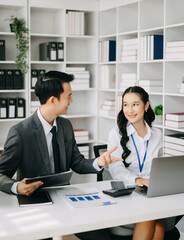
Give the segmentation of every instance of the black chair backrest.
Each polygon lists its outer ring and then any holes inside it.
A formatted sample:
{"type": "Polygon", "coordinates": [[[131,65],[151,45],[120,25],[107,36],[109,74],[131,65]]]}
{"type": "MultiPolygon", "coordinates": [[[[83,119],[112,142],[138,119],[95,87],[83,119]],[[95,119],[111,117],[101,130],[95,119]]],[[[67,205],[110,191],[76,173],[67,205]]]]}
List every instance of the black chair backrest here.
{"type": "MultiPolygon", "coordinates": [[[[112,180],[112,178],[108,170],[108,166],[107,168],[106,166],[102,172],[97,174],[97,181],[110,180],[112,180]]],[[[96,145],[93,147],[94,151],[94,154],[96,158],[100,156],[101,154],[107,150],[107,144],[104,144],[100,145],[96,145]]]]}

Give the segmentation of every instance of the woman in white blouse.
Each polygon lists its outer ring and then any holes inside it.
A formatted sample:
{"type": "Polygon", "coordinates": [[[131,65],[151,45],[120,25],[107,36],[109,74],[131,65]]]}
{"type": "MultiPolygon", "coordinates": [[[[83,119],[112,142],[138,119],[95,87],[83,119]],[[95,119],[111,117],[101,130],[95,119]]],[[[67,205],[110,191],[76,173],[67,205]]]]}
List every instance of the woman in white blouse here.
{"type": "MultiPolygon", "coordinates": [[[[123,181],[125,185],[129,185],[148,186],[152,159],[156,157],[162,156],[162,139],[160,129],[152,128],[151,125],[155,118],[154,113],[150,105],[148,93],[142,88],[137,86],[126,88],[122,98],[122,110],[119,112],[117,120],[117,126],[110,131],[108,139],[108,149],[111,149],[114,145],[118,146],[117,150],[112,155],[116,157],[122,157],[125,161],[113,163],[109,165],[109,170],[113,178],[114,179],[123,181]]],[[[174,218],[169,218],[169,219],[149,221],[135,224],[128,225],[111,229],[111,232],[120,235],[124,235],[125,232],[129,235],[133,234],[133,240],[160,240],[164,239],[164,232],[170,230],[174,227],[174,218]]]]}

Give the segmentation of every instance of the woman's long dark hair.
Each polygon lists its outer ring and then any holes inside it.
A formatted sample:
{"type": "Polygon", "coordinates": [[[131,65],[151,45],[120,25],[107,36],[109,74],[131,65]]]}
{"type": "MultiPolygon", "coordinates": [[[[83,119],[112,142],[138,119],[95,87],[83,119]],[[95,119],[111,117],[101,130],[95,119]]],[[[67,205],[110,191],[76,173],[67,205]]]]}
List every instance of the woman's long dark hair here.
{"type": "MultiPolygon", "coordinates": [[[[149,103],[149,96],[147,92],[142,88],[138,86],[132,86],[134,87],[130,87],[125,90],[122,96],[122,108],[118,115],[117,120],[117,124],[119,128],[119,132],[121,136],[121,138],[120,143],[123,149],[122,159],[123,157],[124,161],[123,162],[126,168],[127,167],[131,164],[128,164],[125,160],[130,154],[131,152],[127,147],[126,145],[129,140],[129,138],[127,135],[127,123],[128,121],[125,116],[123,112],[123,102],[124,96],[128,93],[135,93],[139,95],[141,99],[144,103],[145,105],[148,101],[149,103]]],[[[144,119],[151,128],[152,125],[153,120],[154,122],[155,116],[153,110],[150,105],[149,106],[148,110],[144,113],[144,119]]]]}

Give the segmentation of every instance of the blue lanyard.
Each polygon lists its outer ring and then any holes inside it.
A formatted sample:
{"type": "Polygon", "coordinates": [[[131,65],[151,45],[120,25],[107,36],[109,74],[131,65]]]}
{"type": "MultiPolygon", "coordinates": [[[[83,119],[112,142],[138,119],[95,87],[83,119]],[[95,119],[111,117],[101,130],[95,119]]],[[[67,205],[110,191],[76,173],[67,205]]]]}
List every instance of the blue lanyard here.
{"type": "Polygon", "coordinates": [[[147,140],[146,149],[143,160],[142,165],[141,164],[139,155],[136,144],[135,145],[135,141],[133,136],[131,133],[132,142],[133,140],[134,145],[137,155],[139,166],[140,171],[141,173],[144,166],[145,161],[147,153],[147,151],[149,140],[147,140]]]}

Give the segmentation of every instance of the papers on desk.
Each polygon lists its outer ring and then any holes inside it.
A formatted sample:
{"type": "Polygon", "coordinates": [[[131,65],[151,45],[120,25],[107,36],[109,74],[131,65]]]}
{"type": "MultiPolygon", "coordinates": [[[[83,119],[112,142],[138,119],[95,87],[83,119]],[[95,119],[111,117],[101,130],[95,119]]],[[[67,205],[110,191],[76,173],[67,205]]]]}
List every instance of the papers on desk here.
{"type": "Polygon", "coordinates": [[[81,208],[97,206],[101,206],[110,205],[116,203],[115,201],[106,196],[102,193],[96,188],[92,188],[87,191],[81,191],[78,189],[72,189],[71,191],[69,190],[65,196],[64,194],[64,199],[73,207],[77,208],[81,208]]]}

